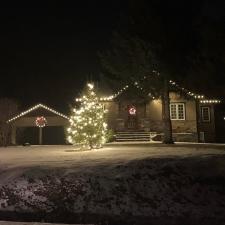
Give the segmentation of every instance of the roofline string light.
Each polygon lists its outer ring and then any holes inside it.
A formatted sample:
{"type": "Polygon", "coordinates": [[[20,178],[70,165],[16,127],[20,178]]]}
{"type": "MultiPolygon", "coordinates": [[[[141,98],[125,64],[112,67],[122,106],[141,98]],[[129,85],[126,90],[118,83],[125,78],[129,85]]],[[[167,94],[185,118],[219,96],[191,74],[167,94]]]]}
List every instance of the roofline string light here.
{"type": "Polygon", "coordinates": [[[196,99],[203,99],[206,97],[204,95],[200,95],[190,91],[182,87],[175,82],[171,80],[169,81],[171,85],[176,87],[184,92],[190,96],[196,99]]]}
{"type": "MultiPolygon", "coordinates": [[[[125,86],[121,89],[115,94],[107,97],[100,97],[99,100],[102,101],[110,101],[117,97],[119,95],[127,89],[128,89],[129,86],[127,85],[125,86]]],[[[76,100],[75,98],[76,102],[81,102],[82,100],[82,98],[76,98],[76,100]]]]}
{"type": "MultiPolygon", "coordinates": [[[[190,91],[183,87],[182,87],[175,82],[176,81],[170,80],[169,83],[173,86],[174,86],[179,89],[186,93],[188,95],[194,98],[195,99],[204,99],[202,102],[202,100],[199,102],[203,104],[207,103],[211,103],[216,104],[222,102],[219,100],[214,99],[208,100],[210,99],[205,99],[205,96],[204,95],[200,95],[190,91]]],[[[106,97],[100,97],[99,101],[111,101],[115,98],[119,96],[121,94],[127,89],[129,88],[129,85],[126,85],[122,88],[116,93],[110,96],[106,97]]],[[[138,88],[138,89],[143,90],[142,86],[141,88],[138,81],[136,81],[132,84],[138,88]]],[[[161,74],[155,70],[152,70],[153,74],[158,76],[161,74]]],[[[155,99],[155,95],[154,97],[151,92],[147,95],[153,99],[155,99]]],[[[82,98],[75,98],[76,102],[81,102],[82,98]]],[[[148,77],[144,76],[143,79],[145,79],[148,77]]]]}
{"type": "Polygon", "coordinates": [[[205,104],[211,103],[212,104],[216,104],[221,103],[221,101],[217,99],[205,99],[205,96],[203,95],[199,95],[193,92],[191,92],[184,88],[179,86],[177,83],[171,80],[169,81],[171,85],[175,86],[185,92],[190,96],[196,99],[200,99],[200,103],[205,104]]]}
{"type": "Polygon", "coordinates": [[[18,115],[8,120],[7,123],[11,122],[31,112],[39,108],[43,108],[53,113],[66,119],[68,119],[70,118],[65,115],[59,112],[58,112],[55,110],[46,106],[47,105],[39,104],[38,104],[34,106],[25,111],[22,112],[18,115]]]}
{"type": "Polygon", "coordinates": [[[205,100],[200,100],[200,103],[207,104],[208,103],[212,103],[216,104],[217,103],[221,103],[221,101],[220,100],[212,99],[207,100],[209,99],[205,100]]]}

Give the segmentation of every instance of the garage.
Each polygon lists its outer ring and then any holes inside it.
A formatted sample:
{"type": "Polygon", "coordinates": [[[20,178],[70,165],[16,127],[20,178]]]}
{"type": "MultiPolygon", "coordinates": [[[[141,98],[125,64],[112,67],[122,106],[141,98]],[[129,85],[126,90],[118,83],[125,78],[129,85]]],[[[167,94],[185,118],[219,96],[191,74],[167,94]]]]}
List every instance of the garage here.
{"type": "Polygon", "coordinates": [[[65,131],[69,123],[69,118],[65,115],[43,104],[38,104],[26,110],[15,116],[7,121],[11,126],[11,145],[21,145],[27,143],[34,145],[57,145],[66,144],[66,136],[65,131]]]}

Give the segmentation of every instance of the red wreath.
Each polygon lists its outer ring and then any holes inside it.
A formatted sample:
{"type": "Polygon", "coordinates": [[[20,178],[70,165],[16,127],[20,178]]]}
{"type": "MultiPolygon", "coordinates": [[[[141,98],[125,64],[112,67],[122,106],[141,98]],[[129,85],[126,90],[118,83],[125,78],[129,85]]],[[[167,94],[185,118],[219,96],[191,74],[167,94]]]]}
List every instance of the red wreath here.
{"type": "Polygon", "coordinates": [[[37,124],[35,125],[41,128],[46,126],[47,122],[46,118],[42,116],[38,117],[37,116],[35,123],[37,124]]]}
{"type": "Polygon", "coordinates": [[[136,115],[136,108],[133,106],[131,106],[128,111],[130,115],[136,115]]]}

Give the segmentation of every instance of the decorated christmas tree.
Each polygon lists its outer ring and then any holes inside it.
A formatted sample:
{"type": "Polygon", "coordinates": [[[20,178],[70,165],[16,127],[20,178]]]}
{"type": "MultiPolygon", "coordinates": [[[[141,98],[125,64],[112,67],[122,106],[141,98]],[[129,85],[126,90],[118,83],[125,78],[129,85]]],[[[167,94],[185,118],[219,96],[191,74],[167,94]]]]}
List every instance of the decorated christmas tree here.
{"type": "Polygon", "coordinates": [[[105,115],[106,111],[104,109],[103,104],[99,103],[99,99],[94,91],[94,84],[88,83],[83,97],[78,100],[82,103],[81,104],[79,109],[74,109],[70,118],[70,126],[68,129],[68,141],[73,144],[80,144],[82,147],[91,149],[96,148],[100,148],[106,141],[107,129],[107,125],[105,121],[105,115]]]}

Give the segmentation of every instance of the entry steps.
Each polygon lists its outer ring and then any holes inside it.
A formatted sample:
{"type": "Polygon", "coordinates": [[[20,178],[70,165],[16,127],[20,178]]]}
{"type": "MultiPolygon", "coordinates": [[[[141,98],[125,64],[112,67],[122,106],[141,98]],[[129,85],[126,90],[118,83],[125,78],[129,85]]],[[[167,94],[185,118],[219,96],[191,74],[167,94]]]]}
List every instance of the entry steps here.
{"type": "Polygon", "coordinates": [[[158,134],[154,133],[156,132],[139,131],[119,131],[121,132],[116,132],[116,140],[117,142],[130,141],[149,141],[158,134]]]}

